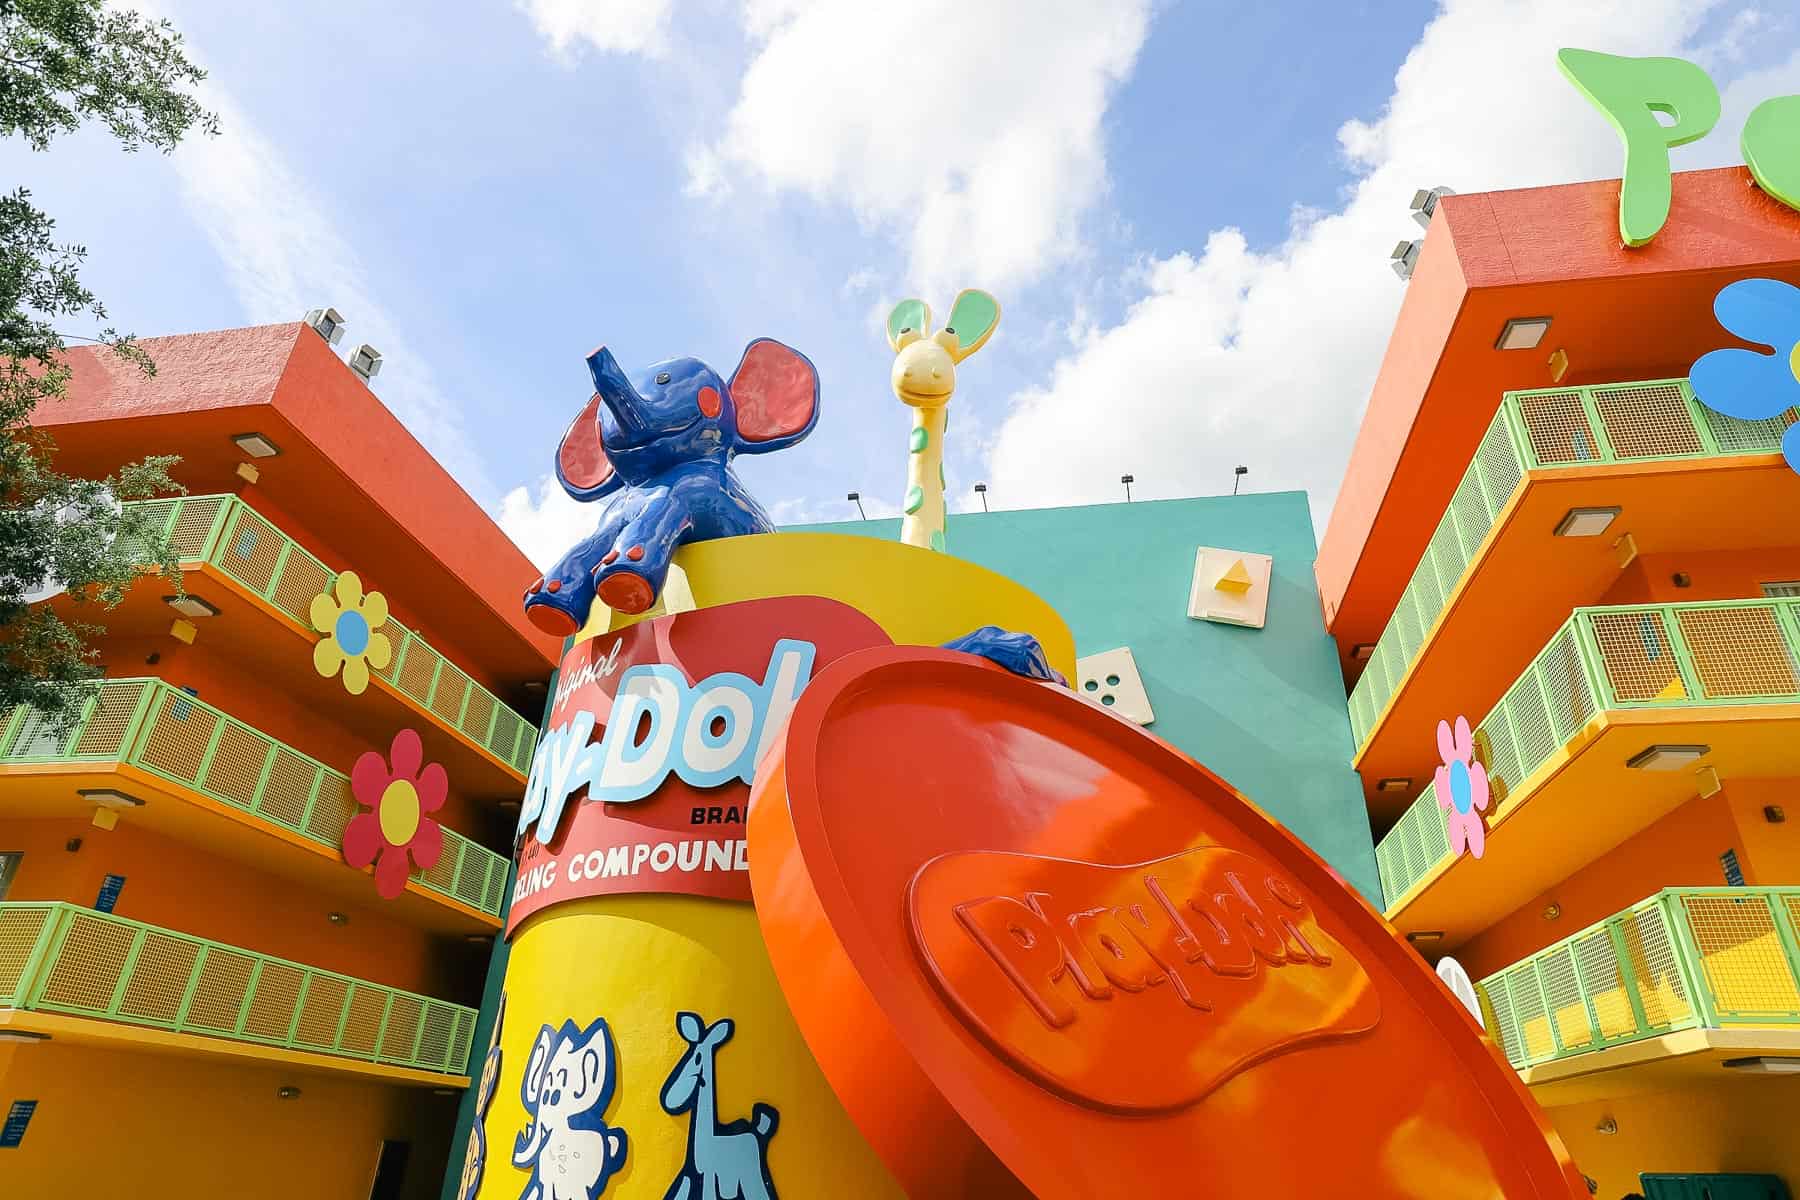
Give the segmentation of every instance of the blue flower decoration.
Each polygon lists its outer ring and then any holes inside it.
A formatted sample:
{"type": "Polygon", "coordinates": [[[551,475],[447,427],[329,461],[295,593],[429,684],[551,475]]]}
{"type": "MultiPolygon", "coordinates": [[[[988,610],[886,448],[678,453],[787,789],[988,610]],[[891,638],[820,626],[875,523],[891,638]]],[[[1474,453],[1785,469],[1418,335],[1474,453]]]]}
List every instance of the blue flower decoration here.
{"type": "MultiPolygon", "coordinates": [[[[1763,420],[1777,417],[1800,404],[1800,289],[1774,279],[1754,278],[1733,283],[1718,291],[1713,308],[1719,323],[1738,338],[1772,347],[1773,354],[1732,347],[1709,352],[1694,363],[1689,376],[1696,398],[1712,410],[1740,420],[1763,420]]],[[[1782,442],[1782,452],[1791,468],[1800,473],[1800,424],[1789,425],[1782,442]]]]}

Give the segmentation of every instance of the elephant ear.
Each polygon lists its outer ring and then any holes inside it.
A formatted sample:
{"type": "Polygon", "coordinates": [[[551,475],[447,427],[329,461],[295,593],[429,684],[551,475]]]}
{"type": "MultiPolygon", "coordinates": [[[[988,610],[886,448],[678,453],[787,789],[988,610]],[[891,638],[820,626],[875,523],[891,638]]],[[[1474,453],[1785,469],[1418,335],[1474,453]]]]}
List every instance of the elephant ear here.
{"type": "Polygon", "coordinates": [[[599,421],[600,397],[596,392],[568,428],[560,442],[555,461],[555,473],[564,490],[575,499],[585,501],[600,498],[620,486],[623,482],[616,474],[603,446],[599,421]]]}
{"type": "Polygon", "coordinates": [[[749,344],[728,385],[735,409],[739,451],[751,453],[765,453],[792,445],[805,437],[815,425],[819,414],[819,384],[815,367],[803,354],[773,339],[759,338],[749,344]]]}
{"type": "Polygon", "coordinates": [[[534,1045],[521,1081],[521,1100],[528,1113],[536,1113],[538,1106],[545,1072],[548,1065],[552,1044],[552,1029],[546,1024],[541,1029],[534,1045]]]}

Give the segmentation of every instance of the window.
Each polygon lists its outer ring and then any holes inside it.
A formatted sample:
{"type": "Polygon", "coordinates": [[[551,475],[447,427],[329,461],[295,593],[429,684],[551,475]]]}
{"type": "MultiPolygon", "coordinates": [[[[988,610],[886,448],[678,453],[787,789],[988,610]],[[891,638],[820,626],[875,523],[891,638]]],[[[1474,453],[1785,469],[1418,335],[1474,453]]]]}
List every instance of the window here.
{"type": "Polygon", "coordinates": [[[1800,581],[1765,582],[1761,586],[1763,596],[1767,598],[1800,598],[1800,581]]]}
{"type": "Polygon", "coordinates": [[[11,885],[23,856],[22,852],[0,852],[0,902],[5,900],[11,885]]]}

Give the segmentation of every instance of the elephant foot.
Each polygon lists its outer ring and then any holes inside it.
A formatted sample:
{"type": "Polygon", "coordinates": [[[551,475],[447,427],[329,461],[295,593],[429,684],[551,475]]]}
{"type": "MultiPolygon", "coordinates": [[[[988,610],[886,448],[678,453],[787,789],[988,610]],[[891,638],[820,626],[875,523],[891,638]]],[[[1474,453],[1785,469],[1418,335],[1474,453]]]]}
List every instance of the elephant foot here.
{"type": "Polygon", "coordinates": [[[633,615],[645,612],[653,606],[656,598],[654,588],[641,576],[628,570],[619,570],[600,580],[598,584],[598,596],[611,609],[622,614],[633,615]]]}
{"type": "Polygon", "coordinates": [[[547,579],[541,577],[525,591],[524,602],[527,618],[538,629],[555,637],[568,637],[579,629],[579,621],[565,606],[570,597],[560,596],[563,581],[554,577],[547,579]]]}
{"type": "Polygon", "coordinates": [[[528,619],[538,630],[557,637],[569,637],[577,631],[579,627],[573,616],[559,608],[553,607],[547,603],[533,603],[529,598],[526,603],[526,614],[528,619]]]}

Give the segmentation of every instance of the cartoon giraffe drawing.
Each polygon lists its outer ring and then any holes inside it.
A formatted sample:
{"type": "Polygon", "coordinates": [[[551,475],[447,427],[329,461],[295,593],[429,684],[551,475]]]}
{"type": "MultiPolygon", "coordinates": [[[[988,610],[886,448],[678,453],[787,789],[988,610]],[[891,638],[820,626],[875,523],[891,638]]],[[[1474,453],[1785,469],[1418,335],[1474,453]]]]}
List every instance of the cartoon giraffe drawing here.
{"type": "Polygon", "coordinates": [[[896,355],[890,381],[895,395],[914,411],[909,444],[908,486],[903,505],[904,516],[901,539],[906,544],[944,552],[946,519],[942,457],[949,403],[956,384],[956,365],[980,349],[994,333],[1001,312],[998,302],[985,291],[966,289],[955,297],[947,326],[932,333],[930,306],[920,299],[907,299],[894,306],[887,323],[888,340],[896,355]]]}
{"type": "Polygon", "coordinates": [[[777,1129],[780,1114],[771,1104],[753,1103],[751,1117],[722,1124],[717,1119],[715,1052],[734,1035],[734,1022],[727,1017],[708,1026],[697,1013],[680,1012],[676,1021],[677,1030],[689,1047],[667,1079],[660,1097],[663,1110],[671,1115],[691,1112],[686,1162],[666,1191],[664,1200],[779,1200],[767,1163],[768,1143],[777,1129]]]}

